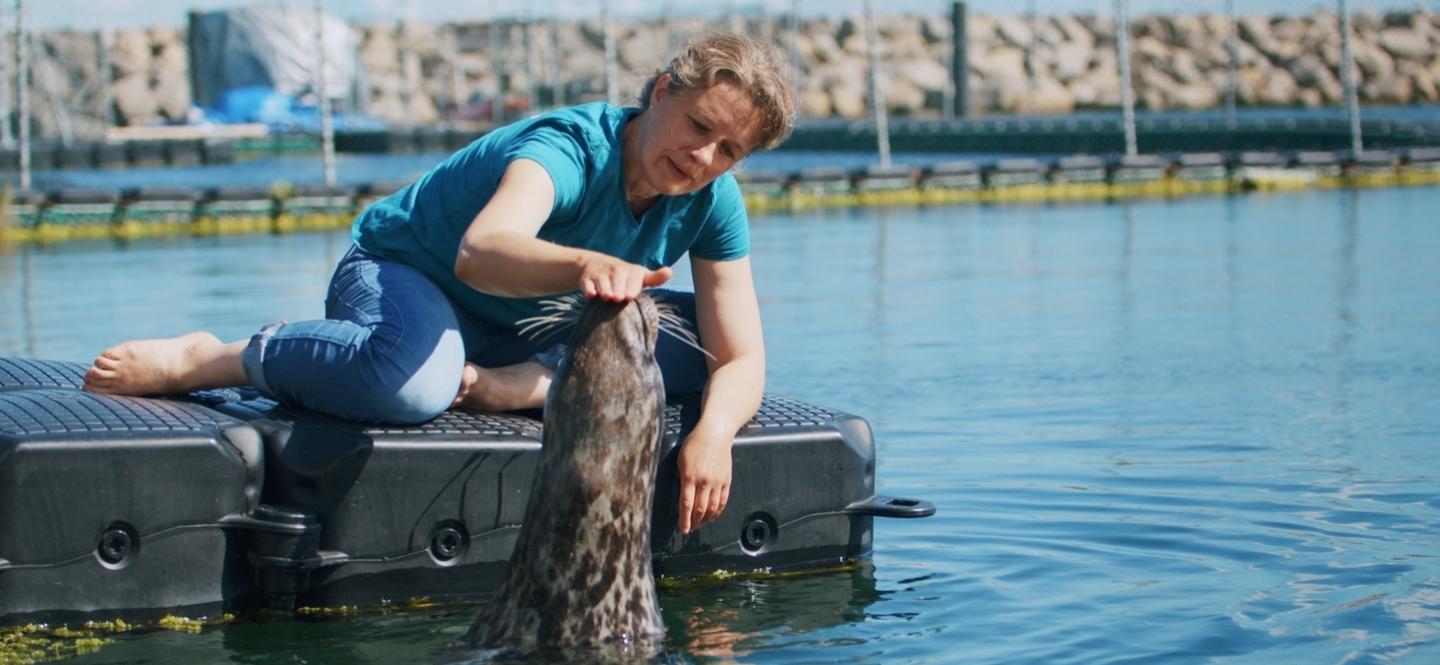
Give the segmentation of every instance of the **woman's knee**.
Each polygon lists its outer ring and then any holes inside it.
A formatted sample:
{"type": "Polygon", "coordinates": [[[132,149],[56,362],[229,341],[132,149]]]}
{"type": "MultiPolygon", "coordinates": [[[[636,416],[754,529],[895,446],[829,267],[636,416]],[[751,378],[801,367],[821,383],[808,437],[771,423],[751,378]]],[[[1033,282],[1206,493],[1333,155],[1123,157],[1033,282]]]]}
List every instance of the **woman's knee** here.
{"type": "MultiPolygon", "coordinates": [[[[378,381],[370,396],[363,405],[369,412],[359,417],[365,420],[401,424],[419,423],[433,419],[449,408],[457,395],[465,362],[464,348],[458,331],[449,330],[443,333],[430,354],[418,363],[403,363],[386,373],[387,378],[378,381]]],[[[393,361],[388,358],[376,358],[376,365],[387,365],[393,361]]]]}
{"type": "Polygon", "coordinates": [[[411,352],[396,355],[392,341],[371,337],[358,344],[350,358],[329,367],[325,388],[311,384],[309,389],[286,391],[292,393],[281,397],[313,409],[346,419],[374,423],[397,424],[415,424],[433,419],[450,407],[457,393],[465,363],[463,345],[458,331],[451,330],[441,333],[428,354],[411,352]]]}

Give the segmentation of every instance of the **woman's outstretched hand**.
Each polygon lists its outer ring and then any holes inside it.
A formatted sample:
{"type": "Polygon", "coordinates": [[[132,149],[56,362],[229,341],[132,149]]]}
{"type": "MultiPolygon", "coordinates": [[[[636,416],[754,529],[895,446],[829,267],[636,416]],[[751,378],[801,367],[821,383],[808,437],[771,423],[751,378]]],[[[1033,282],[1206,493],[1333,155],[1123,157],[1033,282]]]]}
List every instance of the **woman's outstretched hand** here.
{"type": "Polygon", "coordinates": [[[692,433],[681,447],[678,459],[680,482],[679,514],[678,527],[682,534],[690,533],[719,517],[728,503],[731,483],[732,465],[731,453],[732,443],[729,438],[709,438],[692,433]]]}
{"type": "Polygon", "coordinates": [[[661,285],[670,279],[673,271],[668,266],[653,270],[608,256],[599,254],[591,254],[586,256],[581,265],[580,289],[587,298],[604,300],[612,302],[624,302],[636,299],[643,289],[661,285]]]}

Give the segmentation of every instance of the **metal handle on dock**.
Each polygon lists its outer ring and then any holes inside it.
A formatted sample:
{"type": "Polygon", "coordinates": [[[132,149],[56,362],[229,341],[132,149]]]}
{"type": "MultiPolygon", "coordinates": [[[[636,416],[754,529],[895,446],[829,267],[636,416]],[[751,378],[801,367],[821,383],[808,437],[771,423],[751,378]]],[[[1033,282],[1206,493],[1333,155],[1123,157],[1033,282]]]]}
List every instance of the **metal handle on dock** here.
{"type": "Polygon", "coordinates": [[[857,515],[867,515],[881,517],[908,518],[918,518],[931,516],[937,510],[932,502],[918,499],[876,495],[869,498],[854,502],[846,507],[845,512],[857,515]]]}

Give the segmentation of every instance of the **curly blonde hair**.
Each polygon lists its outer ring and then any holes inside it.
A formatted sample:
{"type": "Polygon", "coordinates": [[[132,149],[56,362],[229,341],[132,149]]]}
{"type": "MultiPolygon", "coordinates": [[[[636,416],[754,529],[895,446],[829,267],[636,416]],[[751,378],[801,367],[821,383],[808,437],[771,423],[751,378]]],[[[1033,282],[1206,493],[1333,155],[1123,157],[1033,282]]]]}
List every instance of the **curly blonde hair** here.
{"type": "Polygon", "coordinates": [[[683,45],[667,67],[657,71],[646,81],[639,98],[641,109],[647,109],[655,86],[663,75],[668,75],[667,89],[673,92],[689,89],[707,89],[723,78],[734,83],[747,92],[763,119],[758,149],[773,149],[790,135],[795,122],[794,95],[791,89],[791,69],[786,59],[769,43],[729,32],[717,31],[693,39],[683,45]]]}

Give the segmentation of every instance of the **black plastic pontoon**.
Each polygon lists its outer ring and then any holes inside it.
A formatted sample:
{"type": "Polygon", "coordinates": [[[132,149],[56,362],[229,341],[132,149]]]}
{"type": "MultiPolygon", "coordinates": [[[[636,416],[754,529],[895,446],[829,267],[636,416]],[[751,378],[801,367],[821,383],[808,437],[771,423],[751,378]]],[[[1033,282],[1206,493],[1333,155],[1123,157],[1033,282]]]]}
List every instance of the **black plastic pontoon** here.
{"type": "MultiPolygon", "coordinates": [[[[265,608],[364,606],[416,598],[451,599],[481,596],[497,587],[513,548],[539,456],[541,421],[526,415],[451,411],[421,427],[368,427],[277,404],[246,390],[208,391],[170,400],[90,394],[79,390],[84,367],[75,363],[0,358],[0,626],[26,622],[70,623],[94,619],[155,620],[167,614],[195,617],[265,608]]],[[[870,556],[875,516],[918,517],[934,513],[929,502],[874,495],[875,452],[869,426],[862,418],[768,394],[758,415],[739,432],[733,452],[735,480],[726,513],[693,535],[676,531],[675,446],[697,417],[696,402],[670,403],[665,452],[659,470],[652,538],[657,573],[663,576],[820,568],[870,556]]]]}

